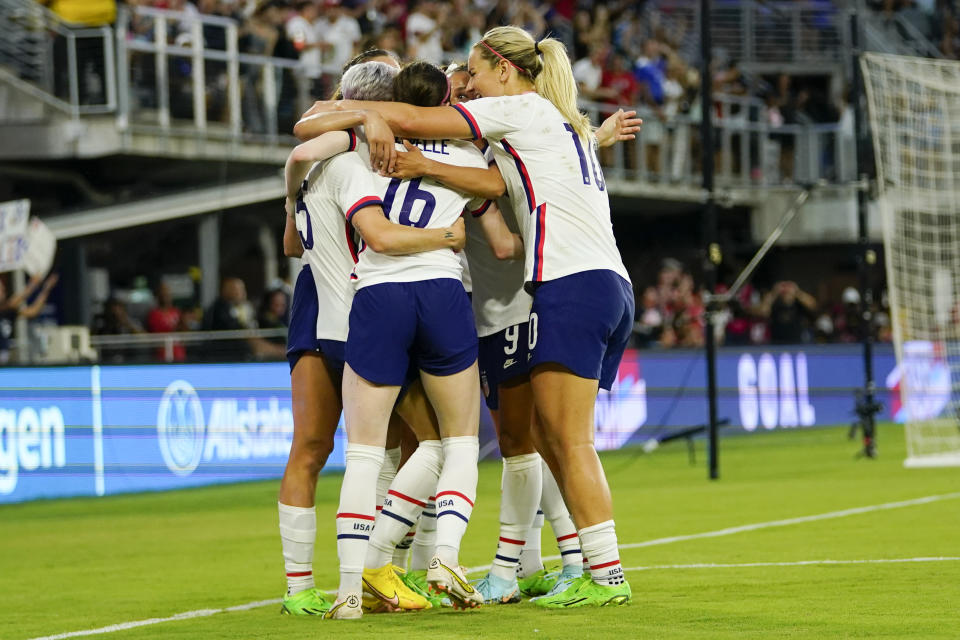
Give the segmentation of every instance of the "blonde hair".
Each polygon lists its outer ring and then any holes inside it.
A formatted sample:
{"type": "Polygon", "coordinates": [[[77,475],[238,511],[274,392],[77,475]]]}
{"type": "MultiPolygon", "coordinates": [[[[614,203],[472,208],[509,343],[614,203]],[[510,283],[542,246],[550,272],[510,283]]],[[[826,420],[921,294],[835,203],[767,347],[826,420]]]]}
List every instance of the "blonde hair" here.
{"type": "Polygon", "coordinates": [[[512,26],[491,28],[474,47],[482,57],[493,65],[504,59],[532,82],[538,94],[550,101],[582,138],[589,140],[592,135],[592,128],[588,117],[577,108],[578,93],[570,61],[563,43],[553,38],[536,41],[525,30],[512,26]]]}

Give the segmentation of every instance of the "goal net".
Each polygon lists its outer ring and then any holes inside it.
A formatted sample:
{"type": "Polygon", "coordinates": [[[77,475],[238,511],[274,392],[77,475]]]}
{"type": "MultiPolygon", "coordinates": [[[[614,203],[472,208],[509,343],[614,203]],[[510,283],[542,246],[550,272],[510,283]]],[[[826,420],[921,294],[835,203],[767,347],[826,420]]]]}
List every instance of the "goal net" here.
{"type": "Polygon", "coordinates": [[[890,304],[899,374],[900,404],[896,411],[906,424],[907,466],[933,466],[960,465],[960,62],[870,53],[860,59],[869,103],[869,118],[876,158],[880,210],[882,215],[890,304]]]}

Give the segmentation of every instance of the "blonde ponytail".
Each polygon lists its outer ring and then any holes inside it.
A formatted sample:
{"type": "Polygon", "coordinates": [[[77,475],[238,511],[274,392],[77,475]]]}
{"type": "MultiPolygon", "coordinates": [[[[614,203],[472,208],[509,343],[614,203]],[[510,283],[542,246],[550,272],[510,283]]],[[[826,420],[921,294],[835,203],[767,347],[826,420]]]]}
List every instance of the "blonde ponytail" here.
{"type": "Polygon", "coordinates": [[[502,57],[533,83],[538,94],[552,103],[580,136],[589,141],[593,135],[589,118],[578,110],[577,103],[578,91],[573,75],[571,64],[564,45],[554,38],[546,38],[537,42],[525,30],[512,26],[491,28],[475,47],[482,57],[495,65],[502,57]]]}
{"type": "Polygon", "coordinates": [[[547,38],[536,43],[543,57],[543,69],[534,79],[536,89],[539,94],[552,102],[581,138],[591,140],[592,128],[588,116],[579,111],[577,104],[578,91],[564,43],[552,38],[547,38]]]}

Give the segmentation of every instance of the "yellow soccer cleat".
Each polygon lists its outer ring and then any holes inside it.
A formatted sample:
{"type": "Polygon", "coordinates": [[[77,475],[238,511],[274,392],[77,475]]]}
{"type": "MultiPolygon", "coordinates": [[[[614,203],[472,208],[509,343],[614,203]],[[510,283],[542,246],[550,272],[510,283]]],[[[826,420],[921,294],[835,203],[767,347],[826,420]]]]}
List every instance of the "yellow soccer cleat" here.
{"type": "Polygon", "coordinates": [[[378,569],[364,569],[363,574],[363,585],[365,594],[374,597],[383,604],[374,611],[402,611],[428,609],[432,607],[428,600],[405,585],[398,575],[395,566],[390,563],[378,569]]]}

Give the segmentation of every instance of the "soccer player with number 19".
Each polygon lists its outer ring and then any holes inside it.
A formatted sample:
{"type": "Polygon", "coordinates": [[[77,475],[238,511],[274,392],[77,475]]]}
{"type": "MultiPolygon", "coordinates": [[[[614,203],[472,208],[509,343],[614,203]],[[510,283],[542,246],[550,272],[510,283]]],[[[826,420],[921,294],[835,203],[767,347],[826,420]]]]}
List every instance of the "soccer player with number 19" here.
{"type": "Polygon", "coordinates": [[[631,593],[620,564],[609,488],[593,443],[595,398],[599,387],[611,387],[632,327],[634,307],[632,288],[613,235],[608,200],[588,119],[576,109],[576,87],[564,45],[550,38],[538,42],[518,27],[497,27],[473,47],[469,60],[472,87],[482,98],[456,107],[418,108],[407,105],[354,102],[317,103],[314,112],[351,111],[364,123],[374,152],[373,165],[390,171],[393,158],[392,135],[431,139],[483,137],[493,145],[515,210],[526,216],[522,231],[526,252],[525,281],[534,298],[529,321],[530,368],[535,409],[543,432],[543,455],[556,476],[579,531],[582,549],[591,569],[560,593],[539,599],[535,604],[547,608],[617,605],[630,601],[631,593]],[[374,133],[383,138],[374,144],[374,133]]]}

